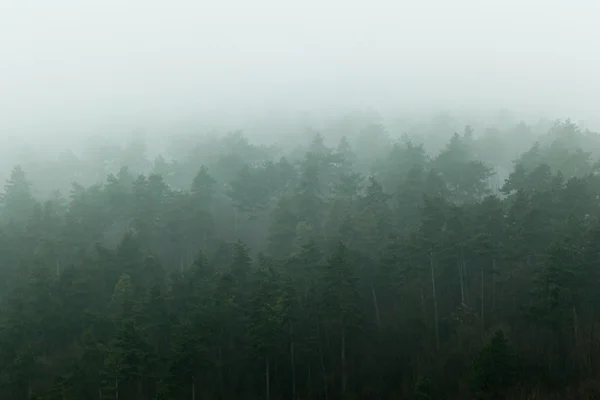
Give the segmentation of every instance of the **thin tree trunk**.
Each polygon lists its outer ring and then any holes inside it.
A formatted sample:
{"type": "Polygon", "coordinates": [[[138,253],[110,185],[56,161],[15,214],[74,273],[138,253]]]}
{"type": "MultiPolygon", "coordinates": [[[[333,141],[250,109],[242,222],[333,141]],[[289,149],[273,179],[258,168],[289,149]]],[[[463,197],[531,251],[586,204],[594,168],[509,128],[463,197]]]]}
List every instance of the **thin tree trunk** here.
{"type": "Polygon", "coordinates": [[[290,322],[290,355],[291,359],[292,381],[292,399],[295,400],[296,398],[296,377],[295,362],[294,341],[293,326],[293,322],[290,322]]]}
{"type": "Polygon", "coordinates": [[[380,313],[379,309],[378,302],[374,286],[375,285],[371,284],[372,294],[374,305],[375,312],[376,316],[376,320],[378,327],[379,330],[381,330],[381,326],[380,313]]]}
{"type": "Polygon", "coordinates": [[[308,398],[311,398],[312,394],[312,369],[310,363],[308,365],[308,388],[307,386],[308,394],[308,398]]]}
{"type": "Polygon", "coordinates": [[[438,307],[437,301],[436,284],[435,279],[434,262],[433,253],[430,253],[430,267],[431,271],[432,289],[433,300],[434,310],[434,319],[435,335],[435,339],[436,351],[439,351],[440,344],[439,335],[438,307]]]}
{"type": "Polygon", "coordinates": [[[485,324],[484,305],[484,299],[485,301],[484,292],[484,269],[482,265],[481,276],[481,336],[482,340],[483,340],[485,329],[485,324]]]}
{"type": "Polygon", "coordinates": [[[117,378],[115,381],[115,400],[118,400],[119,398],[119,383],[117,378]]]}
{"type": "Polygon", "coordinates": [[[137,390],[139,398],[143,398],[143,383],[142,379],[138,379],[137,390]]]}
{"type": "Polygon", "coordinates": [[[195,378],[193,375],[191,380],[192,382],[192,400],[196,400],[196,393],[195,382],[195,378]]]}
{"type": "Polygon", "coordinates": [[[495,257],[492,261],[492,313],[495,314],[496,308],[496,272],[497,274],[496,267],[496,262],[495,257]]]}
{"type": "Polygon", "coordinates": [[[468,307],[469,303],[469,286],[468,281],[469,283],[467,271],[467,266],[464,257],[465,256],[461,256],[462,269],[462,273],[463,279],[466,284],[465,285],[465,303],[468,307]]]}
{"type": "Polygon", "coordinates": [[[421,305],[422,315],[423,321],[426,321],[427,317],[426,313],[425,300],[424,291],[422,285],[420,289],[421,305]]]}
{"type": "Polygon", "coordinates": [[[574,339],[574,343],[575,347],[577,347],[578,339],[578,335],[579,327],[578,316],[575,307],[572,308],[573,315],[573,319],[574,339]]]}
{"type": "Polygon", "coordinates": [[[327,376],[325,367],[323,351],[320,338],[320,330],[321,329],[317,328],[318,330],[319,352],[321,366],[323,377],[324,386],[325,394],[325,400],[328,400],[328,389],[327,376]]]}
{"type": "Polygon", "coordinates": [[[341,353],[342,375],[342,393],[344,394],[346,393],[347,381],[346,360],[346,352],[345,331],[343,327],[342,330],[341,353]]]}
{"type": "Polygon", "coordinates": [[[224,368],[223,353],[222,346],[219,346],[218,350],[219,370],[218,374],[219,376],[219,381],[221,388],[222,389],[223,389],[225,385],[224,379],[224,368]]]}
{"type": "Polygon", "coordinates": [[[461,299],[462,304],[465,305],[465,298],[464,287],[463,276],[462,265],[460,259],[460,257],[457,261],[457,265],[458,269],[460,283],[461,299]]]}
{"type": "Polygon", "coordinates": [[[238,211],[236,207],[234,205],[234,232],[237,236],[238,230],[238,211]]]}
{"type": "Polygon", "coordinates": [[[328,389],[327,376],[325,368],[323,352],[322,351],[322,347],[320,350],[320,355],[321,367],[323,375],[324,385],[325,395],[325,399],[328,400],[328,389]]]}
{"type": "Polygon", "coordinates": [[[587,357],[589,372],[593,372],[592,354],[593,354],[594,349],[594,345],[593,345],[595,338],[595,323],[596,319],[595,318],[594,312],[592,311],[591,319],[590,336],[588,342],[588,346],[587,357]]]}
{"type": "Polygon", "coordinates": [[[265,378],[266,390],[266,400],[270,400],[270,361],[269,357],[267,357],[266,362],[265,378]]]}

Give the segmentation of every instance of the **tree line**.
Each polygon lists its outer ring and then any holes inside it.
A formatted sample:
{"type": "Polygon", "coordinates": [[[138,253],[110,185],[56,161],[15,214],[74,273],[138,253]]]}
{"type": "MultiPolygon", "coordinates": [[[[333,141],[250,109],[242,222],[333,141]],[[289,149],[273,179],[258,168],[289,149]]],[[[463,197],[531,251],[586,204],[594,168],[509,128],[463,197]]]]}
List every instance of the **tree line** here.
{"type": "Polygon", "coordinates": [[[15,166],[0,198],[0,397],[17,400],[145,399],[439,399],[458,398],[497,399],[555,395],[559,398],[596,398],[600,344],[598,269],[600,254],[600,167],[593,152],[576,145],[590,138],[568,122],[556,124],[545,138],[517,157],[507,180],[498,184],[494,164],[483,159],[472,129],[454,134],[436,155],[429,155],[423,145],[408,137],[377,147],[358,146],[345,136],[333,148],[317,133],[306,146],[283,155],[274,147],[254,146],[239,132],[208,149],[194,146],[183,159],[146,161],[142,143],[124,165],[95,185],[73,184],[67,197],[58,192],[44,199],[37,198],[24,168],[15,166]],[[136,168],[144,161],[150,166],[142,174],[136,168]]]}

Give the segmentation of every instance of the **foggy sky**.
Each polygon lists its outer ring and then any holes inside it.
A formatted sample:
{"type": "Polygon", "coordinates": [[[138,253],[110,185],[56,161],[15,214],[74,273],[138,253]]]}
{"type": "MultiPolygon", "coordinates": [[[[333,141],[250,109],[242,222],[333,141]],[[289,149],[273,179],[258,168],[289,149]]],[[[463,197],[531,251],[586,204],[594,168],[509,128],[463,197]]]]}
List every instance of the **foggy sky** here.
{"type": "Polygon", "coordinates": [[[159,122],[263,111],[274,108],[319,108],[372,106],[384,109],[416,110],[425,108],[472,109],[508,108],[517,112],[550,114],[554,117],[589,118],[599,108],[600,80],[597,75],[600,64],[600,26],[597,22],[600,6],[598,0],[519,0],[363,0],[303,0],[298,2],[267,0],[162,0],[0,0],[0,146],[10,143],[12,137],[96,134],[105,129],[129,129],[159,122]]]}

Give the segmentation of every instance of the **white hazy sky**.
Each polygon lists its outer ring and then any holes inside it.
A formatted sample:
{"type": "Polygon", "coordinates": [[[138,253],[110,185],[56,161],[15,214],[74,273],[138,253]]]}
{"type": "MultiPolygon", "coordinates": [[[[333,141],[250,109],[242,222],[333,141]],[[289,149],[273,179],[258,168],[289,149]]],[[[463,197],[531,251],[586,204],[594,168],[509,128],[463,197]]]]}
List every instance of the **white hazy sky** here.
{"type": "Polygon", "coordinates": [[[73,129],[88,133],[104,123],[139,125],[157,118],[174,119],[213,110],[262,110],[274,106],[295,107],[358,106],[393,107],[507,107],[515,111],[555,113],[555,117],[589,117],[600,108],[600,23],[600,1],[596,0],[369,0],[301,0],[218,0],[0,0],[0,139],[31,132],[49,135],[73,129]]]}

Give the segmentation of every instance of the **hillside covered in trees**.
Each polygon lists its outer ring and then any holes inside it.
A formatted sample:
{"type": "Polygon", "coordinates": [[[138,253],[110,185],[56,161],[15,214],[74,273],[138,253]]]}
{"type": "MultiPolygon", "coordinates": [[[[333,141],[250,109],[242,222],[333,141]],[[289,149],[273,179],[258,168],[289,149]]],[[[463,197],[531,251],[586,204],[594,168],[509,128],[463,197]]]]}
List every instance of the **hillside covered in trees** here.
{"type": "Polygon", "coordinates": [[[436,129],[421,126],[396,137],[380,124],[367,123],[306,134],[293,145],[255,144],[241,132],[217,137],[181,137],[160,155],[150,158],[142,136],[124,146],[105,144],[84,157],[67,151],[53,161],[15,165],[0,198],[0,399],[88,400],[279,399],[466,399],[599,398],[600,389],[600,136],[566,121],[550,125],[541,136],[524,123],[481,133],[467,126],[437,137],[425,133],[436,129]]]}

